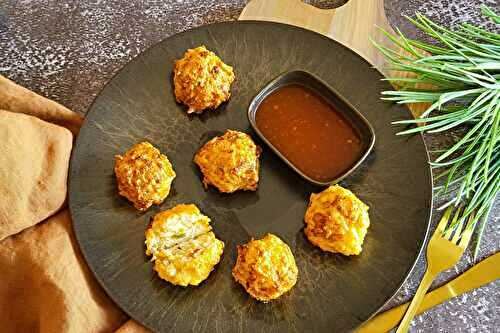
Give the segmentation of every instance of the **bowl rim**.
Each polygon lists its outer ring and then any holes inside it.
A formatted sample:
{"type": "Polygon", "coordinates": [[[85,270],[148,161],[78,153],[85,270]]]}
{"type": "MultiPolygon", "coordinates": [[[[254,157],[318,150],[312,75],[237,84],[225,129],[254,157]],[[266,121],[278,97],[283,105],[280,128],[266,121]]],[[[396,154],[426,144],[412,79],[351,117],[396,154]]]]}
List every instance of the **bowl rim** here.
{"type": "Polygon", "coordinates": [[[333,185],[341,181],[348,176],[363,163],[372,150],[374,146],[376,138],[375,132],[373,127],[363,114],[356,108],[341,94],[336,90],[314,74],[310,72],[299,69],[295,69],[283,72],[268,82],[251,100],[247,110],[247,117],[253,129],[257,134],[269,147],[276,154],[291,168],[303,178],[313,184],[323,186],[333,185]],[[256,115],[258,108],[264,99],[272,93],[283,87],[295,84],[301,85],[314,92],[331,104],[331,100],[307,83],[289,82],[279,83],[282,79],[294,74],[311,78],[328,90],[347,106],[347,109],[365,126],[368,131],[368,135],[362,135],[365,142],[368,142],[365,150],[351,166],[332,180],[324,181],[319,181],[312,178],[304,173],[281,153],[265,136],[259,129],[256,123],[256,115]]]}

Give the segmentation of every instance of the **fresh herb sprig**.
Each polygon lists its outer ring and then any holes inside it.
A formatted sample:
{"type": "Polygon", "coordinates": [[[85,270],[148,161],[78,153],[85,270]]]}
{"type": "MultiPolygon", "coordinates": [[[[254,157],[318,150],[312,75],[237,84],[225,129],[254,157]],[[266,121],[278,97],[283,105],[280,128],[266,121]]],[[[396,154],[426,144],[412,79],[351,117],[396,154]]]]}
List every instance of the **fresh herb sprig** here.
{"type": "MultiPolygon", "coordinates": [[[[436,42],[432,44],[407,38],[397,29],[397,36],[381,30],[397,49],[392,49],[372,41],[388,60],[390,66],[387,70],[411,73],[410,77],[389,77],[385,79],[397,86],[399,90],[382,92],[383,99],[401,104],[416,103],[430,103],[427,108],[419,118],[409,120],[395,121],[393,124],[420,125],[397,133],[403,135],[420,132],[429,133],[439,133],[460,128],[462,132],[461,138],[448,149],[437,151],[438,155],[431,163],[432,168],[439,171],[436,178],[442,182],[436,189],[441,194],[450,198],[440,209],[450,205],[463,206],[460,218],[449,228],[454,228],[473,215],[473,226],[478,228],[476,246],[474,253],[476,258],[487,219],[500,188],[500,34],[466,23],[453,30],[440,26],[418,12],[415,18],[406,17],[409,21],[436,42]]],[[[500,16],[484,5],[481,12],[500,25],[500,16]]]]}

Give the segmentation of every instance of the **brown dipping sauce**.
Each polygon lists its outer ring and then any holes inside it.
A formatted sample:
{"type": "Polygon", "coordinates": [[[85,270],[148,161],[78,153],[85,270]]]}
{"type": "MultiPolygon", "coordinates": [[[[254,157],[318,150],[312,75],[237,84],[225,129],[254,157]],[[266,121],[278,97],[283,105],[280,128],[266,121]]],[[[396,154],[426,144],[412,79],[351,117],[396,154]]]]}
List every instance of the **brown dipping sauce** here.
{"type": "Polygon", "coordinates": [[[359,159],[362,149],[360,137],[351,123],[347,120],[322,97],[309,89],[299,85],[290,85],[278,89],[265,98],[258,107],[256,114],[256,123],[257,127],[270,143],[282,153],[295,167],[314,180],[322,182],[330,181],[349,169],[359,159]]]}

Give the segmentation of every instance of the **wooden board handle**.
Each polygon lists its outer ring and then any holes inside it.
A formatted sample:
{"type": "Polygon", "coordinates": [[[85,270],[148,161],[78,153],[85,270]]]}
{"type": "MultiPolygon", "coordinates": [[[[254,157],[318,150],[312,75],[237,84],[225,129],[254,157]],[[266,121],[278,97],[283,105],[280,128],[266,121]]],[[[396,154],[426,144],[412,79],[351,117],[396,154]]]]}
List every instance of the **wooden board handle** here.
{"type": "Polygon", "coordinates": [[[368,39],[371,38],[382,43],[386,43],[377,27],[393,32],[385,16],[383,0],[351,0],[341,7],[334,9],[320,9],[299,0],[251,0],[243,10],[239,18],[241,20],[260,20],[286,23],[315,31],[334,39],[352,49],[381,71],[384,63],[384,59],[368,39]]]}
{"type": "Polygon", "coordinates": [[[333,17],[335,13],[335,9],[320,9],[308,4],[304,3],[300,0],[251,0],[245,7],[239,17],[240,20],[259,20],[285,23],[305,28],[326,35],[328,35],[333,17]]]}

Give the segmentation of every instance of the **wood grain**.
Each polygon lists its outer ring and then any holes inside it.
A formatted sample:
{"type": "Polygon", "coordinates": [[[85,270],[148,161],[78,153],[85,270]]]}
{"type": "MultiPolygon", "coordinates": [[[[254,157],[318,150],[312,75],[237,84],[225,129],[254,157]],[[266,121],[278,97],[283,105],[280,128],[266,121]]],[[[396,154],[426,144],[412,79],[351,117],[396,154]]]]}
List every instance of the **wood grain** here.
{"type": "MultiPolygon", "coordinates": [[[[400,77],[408,77],[410,73],[394,72],[388,72],[385,68],[387,64],[383,56],[371,42],[370,38],[385,46],[392,46],[379,30],[381,28],[393,34],[394,32],[386,17],[384,7],[384,0],[351,0],[341,7],[336,9],[320,9],[299,0],[251,0],[240,14],[239,20],[260,20],[284,23],[308,29],[332,38],[353,50],[365,59],[386,76],[396,74],[400,77]]],[[[426,109],[426,104],[413,104],[408,106],[416,118],[426,109]]]]}

